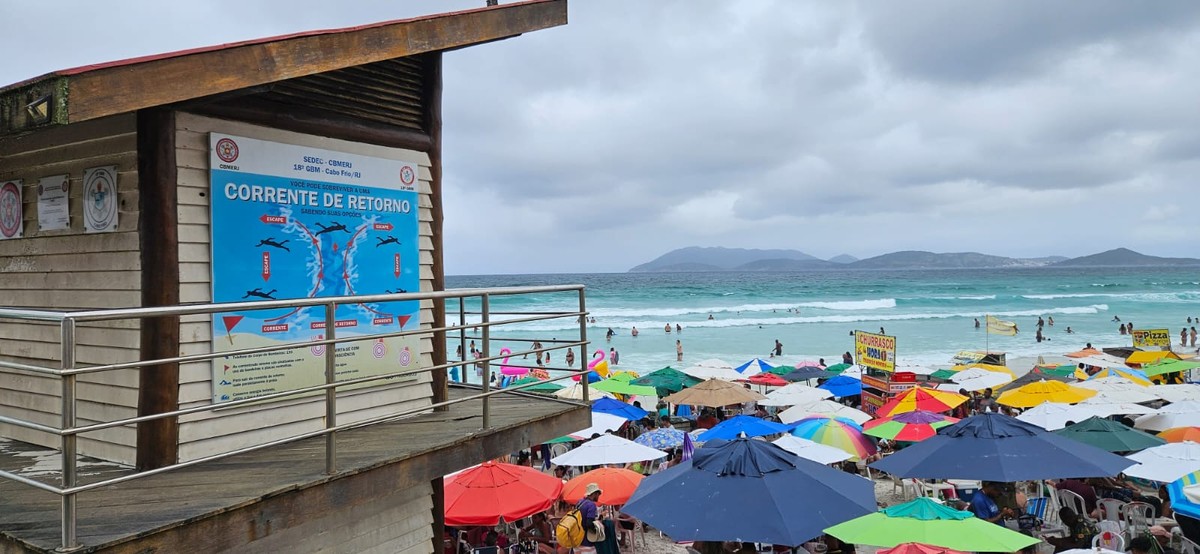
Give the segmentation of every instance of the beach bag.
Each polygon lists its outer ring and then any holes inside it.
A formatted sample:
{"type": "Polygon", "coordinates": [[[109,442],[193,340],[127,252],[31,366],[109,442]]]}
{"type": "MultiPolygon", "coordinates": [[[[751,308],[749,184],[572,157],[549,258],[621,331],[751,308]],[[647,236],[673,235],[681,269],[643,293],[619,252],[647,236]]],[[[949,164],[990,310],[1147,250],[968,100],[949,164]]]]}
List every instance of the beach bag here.
{"type": "Polygon", "coordinates": [[[593,522],[593,528],[586,531],[586,537],[590,544],[598,544],[604,542],[606,539],[606,534],[604,525],[602,521],[597,520],[593,522]]]}
{"type": "Polygon", "coordinates": [[[577,507],[563,516],[557,525],[555,531],[558,546],[564,548],[575,548],[581,545],[585,536],[585,531],[582,522],[582,514],[579,508],[577,507]]]}

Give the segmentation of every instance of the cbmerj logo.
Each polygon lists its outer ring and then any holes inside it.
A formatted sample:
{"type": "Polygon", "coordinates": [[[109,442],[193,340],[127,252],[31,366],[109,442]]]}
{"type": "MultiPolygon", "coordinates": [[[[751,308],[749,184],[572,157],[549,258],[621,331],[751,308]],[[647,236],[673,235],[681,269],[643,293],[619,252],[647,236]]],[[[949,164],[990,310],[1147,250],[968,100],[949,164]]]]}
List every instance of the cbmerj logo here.
{"type": "Polygon", "coordinates": [[[240,152],[237,144],[234,140],[227,138],[221,138],[214,147],[218,158],[227,163],[232,163],[237,160],[240,152]]]}

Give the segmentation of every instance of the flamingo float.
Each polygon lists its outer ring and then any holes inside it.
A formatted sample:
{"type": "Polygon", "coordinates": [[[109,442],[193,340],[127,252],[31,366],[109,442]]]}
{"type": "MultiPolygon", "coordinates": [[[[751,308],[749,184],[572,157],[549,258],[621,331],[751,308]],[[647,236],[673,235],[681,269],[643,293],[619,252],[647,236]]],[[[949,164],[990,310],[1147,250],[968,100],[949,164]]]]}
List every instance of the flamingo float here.
{"type": "MultiPolygon", "coordinates": [[[[593,358],[588,364],[589,371],[587,374],[589,383],[596,382],[608,375],[609,371],[608,364],[605,357],[605,352],[601,349],[597,349],[593,354],[593,358]]],[[[572,380],[580,381],[580,375],[575,375],[572,380]]]]}
{"type": "Polygon", "coordinates": [[[511,350],[506,347],[500,349],[499,354],[504,357],[500,365],[500,373],[507,376],[523,376],[529,373],[530,369],[526,367],[510,366],[509,363],[509,357],[511,354],[511,350]]]}

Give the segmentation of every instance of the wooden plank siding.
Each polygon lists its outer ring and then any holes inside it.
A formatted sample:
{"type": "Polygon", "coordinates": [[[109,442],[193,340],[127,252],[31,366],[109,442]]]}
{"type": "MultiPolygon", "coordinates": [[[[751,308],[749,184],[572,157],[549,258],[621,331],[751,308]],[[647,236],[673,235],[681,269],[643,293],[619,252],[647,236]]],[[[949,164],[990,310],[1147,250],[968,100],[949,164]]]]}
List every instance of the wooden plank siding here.
{"type": "MultiPolygon", "coordinates": [[[[419,199],[420,277],[422,291],[433,291],[431,205],[429,159],[425,153],[349,142],[181,112],[177,116],[176,146],[178,167],[180,292],[180,302],[211,302],[211,235],[209,209],[209,133],[216,132],[367,155],[400,159],[418,164],[420,183],[419,199]]],[[[318,429],[324,425],[324,404],[321,398],[308,397],[275,402],[268,404],[195,414],[180,418],[179,460],[183,461],[318,429]]],[[[353,422],[394,411],[428,405],[430,396],[429,374],[422,374],[400,384],[339,393],[339,423],[353,422]]],[[[211,404],[211,363],[182,364],[180,371],[180,408],[211,404]]],[[[208,318],[183,318],[180,334],[182,355],[211,352],[211,325],[208,318]]],[[[433,318],[431,301],[422,301],[420,314],[421,328],[430,329],[433,318]]],[[[432,364],[432,338],[421,340],[420,359],[423,366],[432,364]]]]}
{"type": "MultiPolygon", "coordinates": [[[[23,179],[24,237],[0,242],[0,306],[58,309],[135,307],[141,305],[141,284],[138,182],[135,117],[129,114],[0,139],[0,180],[23,179]],[[86,168],[116,164],[118,173],[119,222],[115,233],[85,233],[83,222],[82,174],[86,168]],[[36,184],[42,177],[69,174],[70,229],[43,232],[38,229],[36,184]]],[[[59,380],[0,368],[0,414],[58,427],[61,387],[59,380]]],[[[78,423],[87,424],[135,416],[137,404],[137,373],[131,370],[80,376],[78,388],[78,423]]],[[[132,361],[138,359],[140,324],[136,321],[83,323],[77,327],[77,363],[89,365],[132,361]]],[[[58,325],[21,323],[0,320],[0,359],[28,364],[58,367],[61,354],[58,325]]],[[[133,428],[116,428],[80,436],[79,453],[108,460],[133,463],[135,436],[133,428]]],[[[0,436],[52,447],[60,445],[56,436],[0,424],[0,436]]]]}

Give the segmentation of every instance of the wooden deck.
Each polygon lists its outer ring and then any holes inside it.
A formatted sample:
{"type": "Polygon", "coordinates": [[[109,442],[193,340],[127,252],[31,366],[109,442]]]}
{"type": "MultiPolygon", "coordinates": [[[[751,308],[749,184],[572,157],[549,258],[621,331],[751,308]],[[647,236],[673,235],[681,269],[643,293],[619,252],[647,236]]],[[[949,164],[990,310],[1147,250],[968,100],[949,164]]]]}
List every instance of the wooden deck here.
{"type": "MultiPolygon", "coordinates": [[[[453,405],[449,411],[424,414],[396,422],[342,432],[338,436],[338,475],[324,475],[324,438],[318,438],[220,460],[79,494],[77,533],[84,552],[146,551],[167,552],[171,549],[142,550],[135,544],[154,535],[157,546],[170,545],[160,536],[175,533],[192,541],[211,534],[240,535],[241,529],[229,529],[231,514],[289,494],[296,498],[287,504],[321,505],[337,510],[342,496],[371,495],[375,488],[403,489],[472,465],[589,426],[590,410],[584,405],[570,404],[532,395],[498,395],[491,399],[491,428],[481,431],[481,403],[477,400],[453,405]]],[[[0,552],[50,552],[60,545],[59,496],[0,479],[0,552]]],[[[57,483],[57,472],[47,473],[57,466],[57,454],[24,443],[0,443],[0,468],[57,483]]],[[[79,482],[86,483],[133,472],[129,468],[82,459],[79,482]]],[[[461,398],[475,391],[451,386],[451,398],[461,398]]],[[[205,544],[216,550],[220,544],[205,544]]]]}

